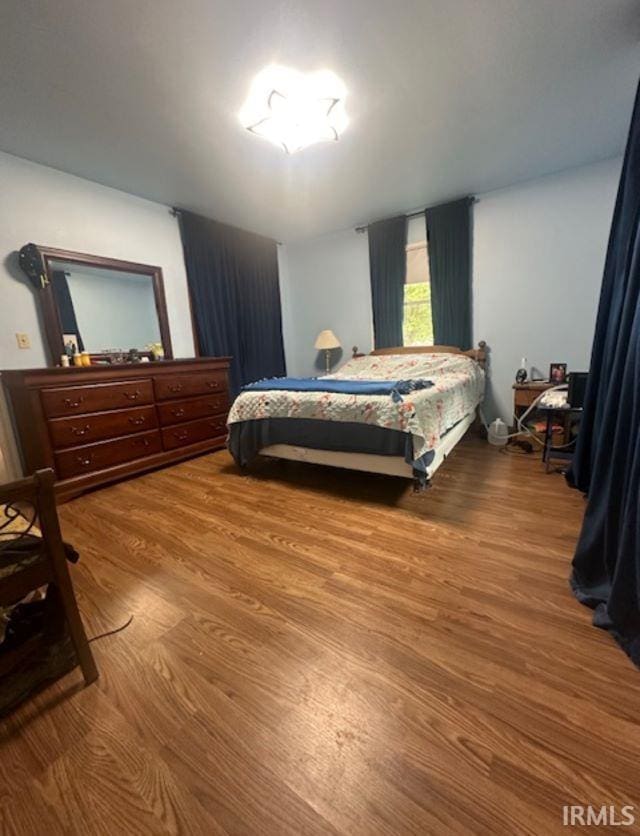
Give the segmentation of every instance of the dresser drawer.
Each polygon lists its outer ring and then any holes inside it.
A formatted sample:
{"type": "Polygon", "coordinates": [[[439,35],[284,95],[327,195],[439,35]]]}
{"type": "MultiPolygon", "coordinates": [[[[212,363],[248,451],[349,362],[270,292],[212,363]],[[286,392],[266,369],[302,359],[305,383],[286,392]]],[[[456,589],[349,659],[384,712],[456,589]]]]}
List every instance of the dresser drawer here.
{"type": "Polygon", "coordinates": [[[59,478],[63,479],[94,472],[125,462],[145,457],[162,451],[160,434],[157,430],[123,438],[72,448],[59,452],[55,456],[57,473],[59,478]]]}
{"type": "Polygon", "coordinates": [[[211,438],[220,437],[226,433],[226,416],[219,416],[190,422],[162,429],[163,446],[167,450],[190,445],[211,438]]]}
{"type": "Polygon", "coordinates": [[[158,405],[158,413],[161,426],[166,426],[208,416],[227,412],[229,405],[228,395],[223,394],[187,400],[166,402],[158,405]]]}
{"type": "Polygon", "coordinates": [[[49,432],[54,449],[69,447],[141,432],[157,428],[158,422],[155,407],[151,405],[129,409],[99,412],[71,418],[55,418],[48,421],[49,432]]]}
{"type": "Polygon", "coordinates": [[[218,370],[209,372],[199,372],[176,375],[166,375],[158,376],[154,381],[156,399],[162,400],[186,397],[196,395],[216,393],[225,393],[227,390],[226,373],[218,370]]]}
{"type": "Polygon", "coordinates": [[[153,403],[153,390],[150,378],[126,382],[110,383],[58,388],[47,388],[40,391],[45,414],[49,417],[59,417],[153,403]]]}

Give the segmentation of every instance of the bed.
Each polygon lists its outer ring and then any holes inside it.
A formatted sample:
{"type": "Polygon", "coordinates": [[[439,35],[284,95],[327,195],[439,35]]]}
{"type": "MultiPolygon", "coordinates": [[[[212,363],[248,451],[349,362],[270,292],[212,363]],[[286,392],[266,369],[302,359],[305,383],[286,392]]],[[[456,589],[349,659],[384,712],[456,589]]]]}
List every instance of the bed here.
{"type": "Polygon", "coordinates": [[[475,420],[476,410],[484,396],[486,351],[483,341],[477,349],[466,351],[446,346],[379,348],[367,356],[354,351],[353,357],[336,372],[307,381],[321,391],[289,391],[289,379],[252,384],[260,389],[242,391],[235,400],[228,417],[228,446],[238,466],[247,467],[260,456],[292,460],[414,479],[415,488],[427,486],[438,469],[475,420]],[[400,381],[410,389],[404,394],[360,394],[360,388],[376,382],[400,381]],[[269,387],[279,385],[284,387],[276,390],[269,387]]]}

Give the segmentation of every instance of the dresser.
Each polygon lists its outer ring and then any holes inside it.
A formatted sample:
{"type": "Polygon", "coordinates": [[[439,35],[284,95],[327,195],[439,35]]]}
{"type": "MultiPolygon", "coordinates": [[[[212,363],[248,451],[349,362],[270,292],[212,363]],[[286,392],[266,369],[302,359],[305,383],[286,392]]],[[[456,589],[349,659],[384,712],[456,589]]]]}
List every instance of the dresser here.
{"type": "Polygon", "coordinates": [[[56,495],[63,500],[119,479],[223,447],[226,439],[226,419],[229,406],[228,381],[229,358],[209,358],[118,365],[5,371],[1,374],[25,471],[29,473],[51,466],[56,475],[56,495]]]}

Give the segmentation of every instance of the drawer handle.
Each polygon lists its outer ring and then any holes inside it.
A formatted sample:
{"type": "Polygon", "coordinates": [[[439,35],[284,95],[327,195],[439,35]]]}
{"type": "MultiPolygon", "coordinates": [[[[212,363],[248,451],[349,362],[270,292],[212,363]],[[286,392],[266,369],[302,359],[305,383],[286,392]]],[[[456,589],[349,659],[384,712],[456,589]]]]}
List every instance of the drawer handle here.
{"type": "Polygon", "coordinates": [[[219,429],[223,427],[224,426],[222,421],[210,421],[210,426],[215,429],[219,429]]]}
{"type": "Polygon", "coordinates": [[[183,390],[183,385],[180,383],[176,383],[178,384],[173,384],[168,386],[169,391],[173,393],[177,393],[183,390]]]}
{"type": "Polygon", "coordinates": [[[207,381],[207,384],[208,388],[213,389],[218,389],[220,385],[218,381],[216,380],[214,381],[207,381]]]}
{"type": "Polygon", "coordinates": [[[182,432],[175,432],[173,433],[174,437],[178,440],[184,440],[188,439],[189,434],[186,430],[182,432]]]}
{"type": "Polygon", "coordinates": [[[90,430],[90,426],[91,425],[87,424],[83,427],[71,427],[71,433],[76,436],[79,437],[86,435],[90,430]]]}
{"type": "Polygon", "coordinates": [[[182,408],[179,408],[171,410],[171,414],[175,417],[181,417],[185,414],[185,410],[182,408]]]}
{"type": "Polygon", "coordinates": [[[147,438],[143,438],[139,439],[134,439],[133,441],[134,445],[141,445],[145,447],[149,447],[150,443],[149,439],[147,438]]]}
{"type": "Polygon", "coordinates": [[[92,461],[92,455],[88,454],[90,455],[85,456],[79,455],[76,457],[76,461],[82,466],[87,467],[91,465],[92,461]]]}
{"type": "Polygon", "coordinates": [[[77,408],[84,402],[84,398],[85,397],[81,396],[75,401],[70,398],[64,398],[63,403],[66,407],[71,408],[77,408]]]}
{"type": "Polygon", "coordinates": [[[141,392],[138,389],[131,393],[127,392],[123,392],[124,397],[128,399],[129,400],[136,400],[141,396],[141,392]]]}
{"type": "Polygon", "coordinates": [[[137,426],[144,424],[146,422],[146,418],[144,416],[140,416],[138,417],[131,417],[128,419],[131,424],[137,426]]]}

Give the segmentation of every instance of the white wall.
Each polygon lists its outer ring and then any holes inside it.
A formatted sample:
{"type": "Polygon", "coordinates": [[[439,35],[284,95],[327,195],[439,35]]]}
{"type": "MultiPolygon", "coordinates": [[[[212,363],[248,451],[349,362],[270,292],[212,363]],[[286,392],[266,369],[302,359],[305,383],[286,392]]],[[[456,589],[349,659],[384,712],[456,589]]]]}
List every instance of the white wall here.
{"type": "Polygon", "coordinates": [[[483,195],[474,208],[474,339],[485,339],[491,348],[491,371],[487,399],[487,414],[511,417],[513,377],[523,355],[546,376],[551,362],[566,362],[570,370],[587,370],[608,239],[622,159],[615,159],[546,177],[483,195]]]}
{"type": "MultiPolygon", "coordinates": [[[[178,225],[166,207],[42,166],[0,152],[0,369],[39,367],[47,364],[34,292],[17,266],[17,251],[23,244],[30,242],[162,266],[174,356],[189,357],[194,354],[185,269],[178,225]],[[18,350],[15,337],[16,331],[29,333],[32,349],[18,350]]],[[[5,473],[0,460],[0,478],[16,473],[15,451],[12,445],[5,414],[0,429],[0,446],[5,452],[5,473]]]]}
{"type": "Polygon", "coordinates": [[[357,345],[362,352],[369,352],[372,347],[372,322],[367,235],[347,231],[280,247],[281,287],[283,302],[283,326],[288,374],[295,376],[305,376],[317,374],[324,369],[324,358],[312,347],[320,330],[332,329],[342,344],[342,355],[335,350],[332,357],[337,361],[350,357],[352,346],[357,345]]]}
{"type": "MultiPolygon", "coordinates": [[[[351,229],[279,247],[279,265],[285,349],[288,374],[295,376],[315,375],[324,370],[324,355],[313,348],[316,336],[322,330],[331,328],[342,343],[342,351],[331,352],[336,367],[351,357],[352,347],[357,345],[360,351],[367,352],[373,348],[373,330],[369,272],[368,242],[366,234],[357,234],[351,229]]],[[[407,233],[408,244],[424,241],[427,235],[423,218],[413,218],[409,221],[407,233]]]]}
{"type": "Polygon", "coordinates": [[[47,365],[47,356],[41,333],[34,292],[17,265],[17,252],[23,244],[30,242],[155,265],[162,266],[174,354],[177,358],[193,356],[193,342],[184,262],[178,226],[166,207],[39,165],[0,152],[0,300],[0,368],[26,368],[47,365]],[[31,350],[18,350],[15,338],[16,331],[27,332],[31,339],[31,350]]]}
{"type": "MultiPolygon", "coordinates": [[[[622,159],[616,158],[481,195],[474,207],[473,296],[475,340],[485,339],[492,350],[486,409],[488,419],[499,414],[509,420],[512,410],[512,383],[522,355],[546,375],[550,361],[567,362],[571,370],[587,369],[608,236],[622,159]]],[[[280,260],[287,265],[281,277],[287,312],[284,321],[285,349],[291,374],[315,374],[313,340],[321,328],[332,328],[347,349],[357,343],[364,352],[371,349],[372,328],[367,237],[351,230],[286,246],[280,260]]],[[[407,234],[410,241],[424,240],[422,220],[411,220],[407,234]]]]}

